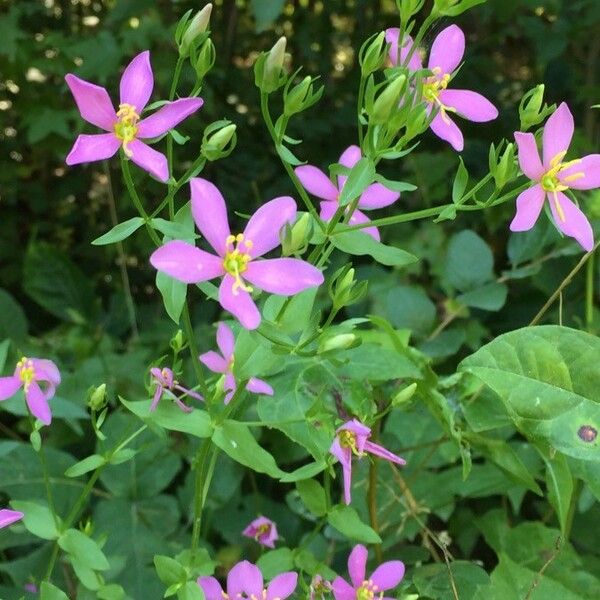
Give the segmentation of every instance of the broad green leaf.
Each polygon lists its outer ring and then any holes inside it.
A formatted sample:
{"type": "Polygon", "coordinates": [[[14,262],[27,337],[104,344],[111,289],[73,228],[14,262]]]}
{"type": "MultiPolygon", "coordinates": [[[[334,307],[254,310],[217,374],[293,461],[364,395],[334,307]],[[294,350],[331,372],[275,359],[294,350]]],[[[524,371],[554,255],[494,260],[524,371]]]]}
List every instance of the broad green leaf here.
{"type": "Polygon", "coordinates": [[[75,529],[69,529],[62,534],[58,540],[59,546],[66,552],[76,558],[83,566],[93,570],[108,570],[110,566],[104,554],[96,542],[82,532],[75,529]]]}
{"type": "MultiPolygon", "coordinates": [[[[22,521],[28,531],[40,538],[48,540],[53,540],[59,538],[59,532],[56,521],[48,507],[37,503],[25,501],[11,501],[11,507],[25,514],[22,521]]],[[[57,516],[59,528],[61,525],[60,520],[57,516]]]]}
{"type": "Polygon", "coordinates": [[[557,453],[549,453],[546,448],[538,447],[538,450],[544,462],[546,469],[546,484],[548,492],[548,501],[555,511],[559,521],[562,533],[565,533],[574,488],[573,477],[566,458],[563,454],[557,453]]]}
{"type": "Polygon", "coordinates": [[[156,284],[162,296],[165,309],[170,318],[178,325],[180,318],[186,300],[187,292],[187,284],[177,280],[159,271],[156,273],[156,284]]]}
{"type": "Polygon", "coordinates": [[[307,479],[296,482],[296,487],[305,506],[309,510],[316,516],[322,516],[326,514],[327,509],[325,492],[320,483],[313,479],[307,479]]]}
{"type": "Polygon", "coordinates": [[[312,462],[280,477],[282,482],[296,482],[313,477],[323,471],[326,467],[325,462],[312,462]]]}
{"type": "Polygon", "coordinates": [[[154,218],[151,222],[153,228],[159,231],[169,238],[174,239],[178,239],[193,243],[193,240],[197,237],[190,229],[188,224],[174,221],[170,221],[160,218],[154,218]]]}
{"type": "Polygon", "coordinates": [[[141,217],[138,216],[116,225],[108,232],[92,241],[91,243],[98,246],[115,243],[123,240],[127,238],[143,225],[144,221],[141,217]]]}
{"type": "Polygon", "coordinates": [[[600,370],[597,365],[600,354],[600,339],[590,334],[565,327],[553,326],[542,326],[517,330],[500,336],[463,361],[459,368],[476,376],[500,396],[516,426],[528,437],[543,440],[559,451],[575,458],[600,461],[598,432],[600,428],[600,370]]]}
{"type": "Polygon", "coordinates": [[[68,468],[65,472],[65,476],[73,478],[78,477],[88,472],[96,469],[106,463],[106,458],[97,454],[92,454],[68,468]]]}
{"type": "Polygon", "coordinates": [[[413,582],[420,594],[424,597],[434,600],[455,600],[456,595],[453,589],[452,581],[459,598],[465,600],[472,599],[476,591],[489,584],[490,578],[483,568],[473,563],[462,561],[455,561],[447,565],[443,563],[435,563],[415,568],[413,576],[413,582]],[[450,579],[449,569],[452,574],[450,579]]]}
{"type": "Polygon", "coordinates": [[[288,548],[283,547],[275,550],[268,551],[259,558],[256,564],[261,570],[266,579],[272,579],[277,575],[284,572],[294,570],[294,556],[291,550],[288,548]]]}
{"type": "Polygon", "coordinates": [[[342,505],[337,505],[332,508],[328,514],[328,521],[331,526],[350,539],[365,543],[369,543],[380,544],[382,541],[380,537],[372,528],[361,521],[359,516],[355,509],[350,506],[342,505]]]}
{"type": "Polygon", "coordinates": [[[97,592],[97,596],[98,600],[124,600],[126,595],[124,589],[120,585],[114,584],[109,584],[101,587],[97,592]]]}
{"type": "Polygon", "coordinates": [[[369,255],[381,264],[388,266],[404,266],[412,264],[418,260],[415,256],[399,248],[384,245],[363,232],[356,230],[340,233],[334,232],[331,238],[333,244],[340,250],[349,254],[358,256],[369,255]]]}
{"type": "Polygon", "coordinates": [[[395,351],[375,344],[366,343],[354,348],[338,353],[335,358],[346,362],[337,371],[338,375],[359,380],[365,379],[382,381],[400,378],[421,378],[420,371],[406,356],[395,351]]]}
{"type": "Polygon", "coordinates": [[[374,163],[369,159],[363,156],[351,169],[339,197],[339,204],[344,207],[360,197],[364,190],[374,181],[376,173],[374,163]]]}
{"type": "Polygon", "coordinates": [[[41,583],[40,594],[40,600],[69,600],[67,595],[62,591],[51,583],[45,581],[41,583]]]}
{"type": "Polygon", "coordinates": [[[176,560],[170,557],[162,555],[155,555],[153,561],[159,578],[167,587],[177,583],[184,584],[188,577],[186,569],[176,560]]]}
{"type": "Polygon", "coordinates": [[[184,586],[177,591],[177,596],[178,600],[205,600],[205,596],[201,587],[194,581],[188,581],[184,586]]]}
{"type": "Polygon", "coordinates": [[[493,279],[493,256],[489,247],[478,235],[471,231],[466,230],[452,236],[448,245],[443,277],[447,284],[453,289],[464,292],[478,288],[493,279]]]}
{"type": "Polygon", "coordinates": [[[275,478],[279,478],[285,474],[279,469],[272,455],[262,448],[255,439],[247,426],[240,422],[231,420],[227,420],[215,428],[212,437],[213,442],[234,460],[248,467],[257,472],[267,474],[275,478]]]}
{"type": "Polygon", "coordinates": [[[497,282],[491,282],[480,287],[457,296],[456,300],[465,305],[474,308],[490,311],[498,311],[503,307],[506,301],[508,290],[506,284],[497,282]]]}

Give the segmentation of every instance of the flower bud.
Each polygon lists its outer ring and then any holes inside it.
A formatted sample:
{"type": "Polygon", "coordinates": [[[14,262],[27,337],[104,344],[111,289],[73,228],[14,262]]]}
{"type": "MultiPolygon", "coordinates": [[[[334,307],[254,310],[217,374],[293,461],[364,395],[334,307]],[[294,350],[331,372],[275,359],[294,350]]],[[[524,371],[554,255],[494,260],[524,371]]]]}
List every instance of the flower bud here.
{"type": "Polygon", "coordinates": [[[209,71],[211,70],[215,63],[216,59],[216,53],[214,45],[211,39],[209,37],[203,44],[194,63],[193,64],[198,80],[202,80],[209,71]]]}
{"type": "Polygon", "coordinates": [[[364,78],[381,68],[385,63],[387,56],[387,48],[385,38],[385,31],[380,33],[368,39],[362,46],[359,53],[359,63],[361,67],[361,71],[364,78]]]}
{"type": "Polygon", "coordinates": [[[178,330],[169,343],[170,346],[177,355],[182,350],[183,350],[185,346],[184,336],[182,330],[178,330]]]}
{"type": "Polygon", "coordinates": [[[275,44],[268,53],[264,53],[260,55],[255,64],[255,82],[261,91],[268,94],[280,88],[285,82],[286,78],[283,66],[284,65],[286,45],[287,41],[285,37],[281,37],[275,44]]]}
{"type": "Polygon", "coordinates": [[[431,13],[431,17],[436,18],[443,16],[456,16],[464,12],[473,6],[484,1],[485,0],[434,0],[434,6],[431,13]]]}
{"type": "Polygon", "coordinates": [[[295,253],[300,253],[305,250],[312,233],[312,221],[309,213],[302,213],[299,219],[292,225],[286,224],[282,236],[282,255],[289,256],[295,253]]]}
{"type": "Polygon", "coordinates": [[[324,340],[319,346],[318,355],[333,350],[344,350],[356,346],[358,341],[360,341],[355,334],[349,333],[341,334],[335,335],[324,340]]]}
{"type": "Polygon", "coordinates": [[[356,282],[354,278],[355,274],[355,270],[349,264],[335,272],[329,284],[329,291],[333,304],[334,310],[339,310],[345,306],[348,306],[361,300],[366,294],[368,285],[366,281],[360,282],[356,282]]]}
{"type": "Polygon", "coordinates": [[[323,91],[322,87],[316,92],[313,91],[313,77],[307,76],[298,84],[289,91],[287,85],[284,95],[284,113],[287,117],[305,110],[317,102],[320,98],[323,91]]]}
{"type": "Polygon", "coordinates": [[[392,400],[392,406],[397,407],[410,401],[414,394],[417,388],[417,383],[412,383],[403,389],[394,396],[392,400]]]}
{"type": "Polygon", "coordinates": [[[95,388],[91,387],[88,393],[88,398],[87,403],[90,408],[94,411],[98,411],[105,407],[107,403],[106,392],[106,384],[104,383],[95,388]]]}
{"type": "Polygon", "coordinates": [[[236,145],[237,140],[236,131],[236,125],[226,120],[215,122],[206,129],[203,139],[201,150],[202,155],[209,161],[214,161],[226,157],[232,152],[236,145]]]}
{"type": "Polygon", "coordinates": [[[400,98],[406,82],[406,76],[402,73],[388,83],[376,99],[370,114],[370,119],[373,124],[384,124],[389,120],[391,116],[398,108],[400,98]]]}
{"type": "Polygon", "coordinates": [[[202,34],[206,32],[209,24],[212,8],[212,4],[208,3],[204,8],[197,12],[183,34],[179,48],[180,56],[187,56],[193,42],[202,34]]]}
{"type": "Polygon", "coordinates": [[[424,0],[396,0],[396,5],[398,10],[400,14],[401,21],[404,23],[408,23],[412,16],[418,13],[421,9],[424,3],[424,0]]]}
{"type": "Polygon", "coordinates": [[[494,178],[497,190],[500,190],[509,182],[514,179],[517,173],[515,162],[515,145],[509,142],[501,156],[499,153],[499,147],[497,151],[493,143],[490,148],[489,159],[489,169],[494,178]]]}
{"type": "Polygon", "coordinates": [[[520,127],[520,131],[526,131],[540,123],[554,111],[555,105],[549,106],[543,102],[545,87],[542,83],[527,92],[522,98],[519,107],[520,127]]]}

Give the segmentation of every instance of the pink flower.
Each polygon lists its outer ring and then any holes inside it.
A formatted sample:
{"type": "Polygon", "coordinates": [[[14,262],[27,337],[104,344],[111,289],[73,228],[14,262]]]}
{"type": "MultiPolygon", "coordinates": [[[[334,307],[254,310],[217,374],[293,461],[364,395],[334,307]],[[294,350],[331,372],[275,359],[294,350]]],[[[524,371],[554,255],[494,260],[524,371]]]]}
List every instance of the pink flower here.
{"type": "MultiPolygon", "coordinates": [[[[305,165],[296,168],[295,172],[305,189],[313,195],[324,200],[320,204],[321,209],[320,216],[323,221],[330,221],[338,208],[339,204],[339,198],[348,176],[338,175],[336,186],[323,171],[312,165],[305,165]]],[[[358,201],[358,208],[369,209],[381,208],[390,205],[400,198],[400,194],[387,188],[378,182],[367,187],[358,201]]],[[[347,148],[340,157],[339,163],[350,169],[361,159],[361,151],[358,146],[354,145],[347,148]]],[[[368,223],[370,219],[358,209],[351,215],[350,224],[368,223]]],[[[379,241],[380,237],[376,227],[368,227],[361,230],[379,241]]]]}
{"type": "Polygon", "coordinates": [[[115,111],[106,89],[81,79],[72,74],[66,74],[65,79],[71,91],[83,119],[109,133],[92,135],[79,135],[66,160],[67,165],[71,165],[111,158],[122,145],[124,152],[132,161],[158,179],[166,183],[169,177],[167,158],[139,140],[155,138],[164,134],[201,107],[204,101],[199,98],[184,98],[164,104],[160,109],[150,116],[140,120],[140,116],[147,104],[153,90],[154,81],[149,52],[145,51],[135,57],[125,69],[120,81],[120,101],[118,111],[115,111]]]}
{"type": "Polygon", "coordinates": [[[383,596],[383,592],[395,588],[403,578],[405,571],[405,565],[400,561],[388,561],[377,567],[370,577],[366,578],[366,565],[368,554],[366,547],[359,544],[354,547],[348,558],[348,570],[352,585],[339,576],[333,582],[332,586],[335,600],[375,599],[392,600],[383,596]]]}
{"type": "Polygon", "coordinates": [[[249,220],[242,234],[231,235],[225,202],[219,190],[209,181],[194,177],[191,181],[192,211],[197,227],[217,254],[213,255],[186,242],[178,240],[168,242],[151,254],[150,261],[155,268],[178,280],[188,283],[196,283],[222,277],[219,293],[219,301],[222,307],[234,315],[246,329],[255,329],[261,323],[260,313],[250,294],[253,290],[246,281],[267,292],[285,296],[290,296],[323,283],[323,274],[308,262],[292,258],[255,260],[280,245],[279,232],[285,224],[293,222],[296,214],[296,204],[291,197],[280,197],[270,201],[259,208],[249,220]]]}
{"type": "Polygon", "coordinates": [[[202,589],[207,600],[285,600],[295,591],[297,584],[297,572],[285,572],[276,576],[265,589],[262,573],[258,567],[247,561],[241,561],[230,570],[227,579],[227,592],[224,591],[216,578],[203,576],[198,578],[197,583],[202,589]]]}
{"type": "Polygon", "coordinates": [[[51,360],[24,357],[17,363],[13,376],[0,377],[0,401],[10,398],[23,386],[26,403],[31,413],[46,425],[50,425],[52,417],[48,402],[54,395],[56,386],[60,384],[61,378],[59,370],[51,360]],[[45,383],[44,390],[40,387],[39,382],[45,383]]]}
{"type": "Polygon", "coordinates": [[[24,517],[24,513],[8,509],[0,509],[0,529],[11,525],[16,522],[20,520],[24,517]]]}
{"type": "Polygon", "coordinates": [[[330,452],[339,460],[342,465],[344,484],[344,502],[349,505],[351,501],[351,476],[352,454],[360,458],[367,452],[385,459],[391,462],[402,465],[406,464],[404,459],[390,452],[381,446],[369,441],[371,433],[371,429],[356,419],[352,419],[337,429],[335,438],[330,448],[330,452]]]}
{"type": "Polygon", "coordinates": [[[242,535],[256,540],[260,544],[266,547],[273,548],[275,547],[275,542],[279,538],[275,522],[263,516],[260,516],[254,520],[243,530],[242,535]]]}
{"type": "MultiPolygon", "coordinates": [[[[168,368],[158,369],[157,367],[149,369],[154,383],[156,383],[156,389],[150,409],[151,412],[155,410],[165,390],[172,392],[175,390],[181,391],[185,395],[189,396],[204,402],[204,398],[199,394],[186,388],[182,387],[174,377],[173,371],[168,368]]],[[[179,398],[175,397],[174,400],[178,407],[185,412],[191,412],[193,409],[182,402],[179,398]]]]}
{"type": "MultiPolygon", "coordinates": [[[[440,32],[433,42],[429,58],[427,69],[433,72],[433,76],[426,79],[423,85],[423,98],[429,105],[429,110],[440,109],[430,126],[433,132],[442,139],[448,141],[455,150],[462,151],[464,146],[464,138],[459,128],[447,114],[454,113],[473,122],[487,122],[497,118],[498,112],[494,105],[479,93],[470,90],[448,89],[453,73],[461,63],[465,48],[465,35],[457,25],[451,25],[440,32]]],[[[397,64],[398,29],[386,30],[386,40],[392,44],[390,55],[393,65],[397,64]]],[[[414,72],[423,68],[418,52],[414,51],[408,66],[414,72]]],[[[400,54],[400,61],[404,61],[413,42],[409,37],[404,45],[400,54]]]]}
{"type": "MultiPolygon", "coordinates": [[[[215,373],[221,373],[225,374],[224,388],[226,392],[224,403],[229,403],[237,388],[237,383],[233,373],[234,359],[234,351],[235,341],[233,333],[230,327],[224,323],[219,323],[217,330],[217,344],[222,354],[212,351],[207,352],[199,356],[199,360],[208,368],[215,373]]],[[[245,389],[256,394],[263,394],[272,396],[274,392],[271,386],[264,381],[253,376],[248,382],[245,389]]]]}
{"type": "Polygon", "coordinates": [[[560,231],[567,236],[575,238],[586,251],[592,250],[594,244],[592,228],[584,214],[563,192],[569,189],[586,190],[600,188],[600,154],[587,155],[579,159],[563,162],[574,132],[574,119],[566,103],[563,102],[547,121],[543,131],[543,163],[540,158],[534,135],[530,133],[516,132],[515,137],[518,147],[518,157],[521,171],[536,184],[521,193],[517,199],[517,212],[509,227],[513,231],[525,231],[531,229],[539,217],[546,197],[548,199],[554,222],[560,231]]]}
{"type": "Polygon", "coordinates": [[[26,583],[24,586],[25,591],[27,591],[33,594],[38,594],[39,592],[39,588],[33,583],[26,583]]]}
{"type": "MultiPolygon", "coordinates": [[[[389,54],[389,58],[392,65],[400,65],[404,64],[409,53],[413,45],[413,41],[411,36],[406,35],[403,46],[400,50],[400,55],[398,55],[399,33],[399,28],[388,28],[385,32],[385,36],[386,42],[390,44],[389,54]]],[[[418,49],[415,49],[412,54],[408,63],[409,70],[416,71],[423,69],[418,49]]]]}

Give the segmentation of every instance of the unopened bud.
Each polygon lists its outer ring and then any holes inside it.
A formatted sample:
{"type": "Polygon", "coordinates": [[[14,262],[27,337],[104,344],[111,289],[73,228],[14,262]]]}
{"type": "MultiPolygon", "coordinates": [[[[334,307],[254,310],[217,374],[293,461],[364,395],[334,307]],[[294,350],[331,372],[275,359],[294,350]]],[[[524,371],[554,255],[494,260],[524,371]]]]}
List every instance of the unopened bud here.
{"type": "MultiPolygon", "coordinates": [[[[315,94],[312,93],[312,85],[313,81],[311,77],[307,76],[303,80],[284,95],[284,115],[289,116],[298,113],[304,110],[314,103],[318,98],[314,98],[315,94]]],[[[320,97],[320,92],[317,92],[318,97],[320,97]]]]}
{"type": "Polygon", "coordinates": [[[281,37],[275,44],[267,54],[263,53],[257,60],[255,64],[255,83],[263,92],[270,93],[278,89],[285,83],[284,62],[286,45],[287,41],[285,37],[281,37]]]}
{"type": "Polygon", "coordinates": [[[527,92],[522,98],[519,106],[520,130],[525,131],[539,124],[554,111],[556,105],[549,106],[543,103],[545,87],[542,83],[527,92]]]}
{"type": "Polygon", "coordinates": [[[385,88],[379,95],[375,101],[370,115],[370,119],[373,124],[384,124],[389,120],[391,115],[398,110],[400,97],[406,82],[406,76],[401,74],[387,84],[385,88]]]}
{"type": "Polygon", "coordinates": [[[360,282],[355,282],[355,269],[347,265],[334,273],[329,286],[329,292],[333,303],[334,309],[338,310],[345,306],[348,306],[361,300],[366,294],[368,285],[366,281],[360,282]]]}
{"type": "Polygon", "coordinates": [[[226,157],[232,152],[235,147],[237,139],[236,132],[236,125],[226,121],[222,121],[225,125],[217,129],[209,131],[210,127],[206,130],[203,140],[201,150],[202,155],[209,161],[214,161],[226,157]]]}
{"type": "Polygon", "coordinates": [[[339,334],[328,338],[320,344],[318,352],[320,354],[330,351],[347,349],[355,346],[358,339],[356,335],[351,333],[339,334]]]}
{"type": "Polygon", "coordinates": [[[359,61],[363,77],[365,78],[372,73],[380,69],[385,63],[387,56],[385,32],[383,31],[367,40],[363,45],[359,53],[359,61]]]}
{"type": "Polygon", "coordinates": [[[282,255],[289,256],[298,252],[302,252],[306,247],[312,231],[312,221],[309,213],[302,213],[297,222],[292,225],[286,224],[282,238],[282,255]]]}
{"type": "Polygon", "coordinates": [[[515,144],[509,143],[501,155],[497,152],[493,144],[490,146],[489,163],[490,171],[494,178],[497,190],[501,190],[509,182],[514,179],[517,173],[515,162],[515,144]]]}
{"type": "Polygon", "coordinates": [[[413,396],[417,388],[417,383],[413,383],[403,389],[394,396],[392,400],[392,406],[397,407],[408,402],[413,396]]]}
{"type": "Polygon", "coordinates": [[[174,352],[177,354],[184,348],[185,340],[184,342],[183,330],[178,330],[169,343],[174,352]]]}
{"type": "Polygon", "coordinates": [[[87,404],[93,411],[98,411],[105,407],[107,403],[106,392],[106,384],[104,383],[94,388],[90,388],[87,404]]]}
{"type": "Polygon", "coordinates": [[[195,61],[193,64],[198,80],[202,80],[209,71],[211,70],[215,63],[216,59],[216,51],[212,41],[209,37],[202,45],[195,61]]]}
{"type": "Polygon", "coordinates": [[[182,56],[186,56],[189,52],[190,47],[195,40],[202,34],[206,32],[209,24],[212,9],[212,5],[210,2],[194,16],[182,37],[181,43],[179,46],[179,51],[182,56]]]}

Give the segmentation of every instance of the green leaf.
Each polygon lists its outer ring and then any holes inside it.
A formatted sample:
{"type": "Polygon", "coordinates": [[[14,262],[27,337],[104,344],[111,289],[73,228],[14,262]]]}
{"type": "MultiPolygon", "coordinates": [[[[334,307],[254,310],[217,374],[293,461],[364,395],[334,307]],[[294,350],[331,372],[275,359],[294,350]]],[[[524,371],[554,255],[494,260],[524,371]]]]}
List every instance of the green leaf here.
{"type": "Polygon", "coordinates": [[[26,337],[28,327],[26,315],[19,303],[13,297],[10,293],[0,287],[0,339],[9,338],[16,341],[19,341],[26,337]]]}
{"type": "Polygon", "coordinates": [[[436,600],[455,600],[456,596],[452,584],[453,581],[459,598],[465,600],[472,599],[477,590],[489,584],[490,580],[489,576],[482,567],[466,561],[454,561],[448,565],[441,563],[435,563],[419,567],[414,570],[413,582],[421,596],[436,600]],[[451,581],[448,569],[453,575],[451,581]]]}
{"type": "Polygon", "coordinates": [[[331,238],[333,245],[340,250],[349,254],[358,256],[369,255],[381,264],[388,266],[404,266],[415,263],[418,259],[413,255],[399,248],[388,246],[376,241],[370,236],[359,230],[354,230],[341,233],[334,232],[331,238]]]}
{"type": "Polygon", "coordinates": [[[155,218],[150,221],[153,228],[159,231],[169,238],[183,240],[192,243],[197,236],[193,232],[190,232],[189,224],[165,220],[161,218],[155,218]]]}
{"type": "Polygon", "coordinates": [[[186,300],[187,292],[187,284],[177,280],[159,271],[156,273],[156,284],[162,296],[165,309],[170,318],[178,325],[180,318],[186,300]]]}
{"type": "Polygon", "coordinates": [[[69,529],[62,534],[58,540],[59,547],[72,556],[83,566],[93,570],[106,570],[110,568],[109,564],[101,549],[95,541],[80,531],[75,529],[69,529]]]}
{"type": "Polygon", "coordinates": [[[272,455],[261,447],[251,433],[249,428],[241,422],[231,420],[227,420],[215,428],[212,438],[213,442],[234,460],[248,467],[257,472],[267,474],[275,478],[279,478],[285,474],[279,469],[272,455]]]}
{"type": "Polygon", "coordinates": [[[161,555],[154,555],[154,564],[159,578],[166,586],[170,586],[179,583],[183,585],[186,581],[188,577],[186,569],[176,560],[167,556],[161,555]]]}
{"type": "Polygon", "coordinates": [[[421,378],[420,370],[405,356],[391,349],[382,347],[376,344],[366,343],[358,347],[341,352],[336,355],[337,359],[346,361],[346,364],[339,368],[337,374],[346,377],[359,380],[365,379],[382,381],[401,378],[421,378]]]}
{"type": "Polygon", "coordinates": [[[484,285],[481,287],[467,292],[458,296],[456,300],[467,306],[484,310],[493,311],[498,311],[504,306],[507,297],[508,289],[504,283],[493,282],[484,285]]]}
{"type": "Polygon", "coordinates": [[[266,579],[271,579],[283,572],[294,570],[294,555],[290,549],[285,547],[269,551],[264,554],[258,559],[257,564],[266,579]]]}
{"type": "Polygon", "coordinates": [[[194,581],[188,581],[184,586],[177,591],[177,596],[178,600],[205,600],[205,596],[201,587],[194,581]]]}
{"type": "Polygon", "coordinates": [[[283,482],[297,482],[314,476],[322,472],[326,467],[325,462],[312,462],[284,475],[279,479],[283,482]]]}
{"type": "Polygon", "coordinates": [[[319,517],[325,515],[327,511],[326,498],[325,492],[320,483],[313,479],[307,479],[296,482],[296,487],[304,504],[314,515],[319,517]]]}
{"type": "Polygon", "coordinates": [[[575,458],[596,461],[600,460],[598,431],[600,431],[600,370],[597,365],[600,354],[600,339],[590,334],[565,327],[543,326],[517,330],[500,336],[463,361],[459,368],[476,376],[500,396],[516,426],[527,436],[533,439],[541,439],[559,451],[575,458]]]}
{"type": "Polygon", "coordinates": [[[486,2],[488,0],[462,0],[456,4],[456,0],[451,1],[450,3],[446,0],[442,0],[442,3],[446,4],[451,4],[446,8],[440,10],[440,14],[447,16],[457,16],[461,14],[467,10],[473,7],[486,2]]]}
{"type": "Polygon", "coordinates": [[[398,192],[414,191],[419,188],[414,185],[407,182],[391,180],[386,178],[380,174],[376,174],[375,181],[380,183],[389,189],[398,192]]]}
{"type": "Polygon", "coordinates": [[[452,189],[452,202],[455,204],[459,202],[462,198],[464,192],[466,188],[469,178],[468,172],[461,157],[459,157],[460,163],[455,176],[452,189]]]}
{"type": "Polygon", "coordinates": [[[305,164],[295,156],[291,150],[282,144],[276,145],[276,149],[280,157],[284,162],[294,166],[305,164]]]}
{"type": "Polygon", "coordinates": [[[109,584],[101,587],[97,592],[97,596],[98,600],[124,600],[125,596],[125,592],[123,588],[119,585],[115,584],[109,584]]]}
{"type": "Polygon", "coordinates": [[[166,429],[189,434],[199,438],[206,438],[211,436],[212,430],[210,418],[207,412],[201,409],[195,409],[189,413],[185,413],[177,407],[174,403],[167,401],[160,401],[155,411],[150,411],[151,401],[138,401],[134,402],[128,401],[120,397],[121,403],[134,414],[147,423],[152,423],[166,429]]]}
{"type": "MultiPolygon", "coordinates": [[[[32,502],[24,501],[12,501],[11,506],[16,510],[25,513],[22,521],[28,531],[40,538],[48,540],[53,540],[59,538],[59,531],[55,520],[50,509],[46,506],[32,502]]],[[[57,516],[59,527],[61,526],[60,520],[57,516]]]]}
{"type": "Polygon", "coordinates": [[[339,202],[340,206],[345,206],[360,197],[364,190],[374,181],[376,173],[374,164],[370,159],[363,157],[351,168],[346,182],[339,196],[339,202]]]}
{"type": "Polygon", "coordinates": [[[138,216],[116,225],[108,232],[92,241],[91,244],[99,246],[115,243],[123,240],[127,238],[143,225],[144,221],[141,217],[138,216]]]}
{"type": "Polygon", "coordinates": [[[548,492],[548,501],[555,511],[563,534],[565,533],[568,520],[568,516],[572,498],[574,486],[573,479],[569,465],[565,456],[559,453],[549,453],[547,449],[543,448],[538,445],[538,450],[544,462],[546,469],[546,484],[548,492]]]}
{"type": "Polygon", "coordinates": [[[493,256],[489,247],[478,235],[471,231],[466,230],[452,236],[447,248],[444,272],[444,279],[451,288],[464,292],[478,288],[493,279],[493,256]]]}
{"type": "Polygon", "coordinates": [[[46,581],[41,583],[40,594],[40,600],[69,600],[68,596],[58,588],[52,584],[46,581]]]}
{"type": "Polygon", "coordinates": [[[335,529],[350,539],[366,543],[380,544],[382,541],[378,534],[369,526],[362,522],[356,510],[350,506],[338,505],[332,508],[328,514],[328,523],[335,529]]]}
{"type": "Polygon", "coordinates": [[[65,472],[65,477],[78,477],[90,471],[97,469],[106,463],[106,458],[97,454],[93,454],[87,457],[68,468],[65,472]]]}

